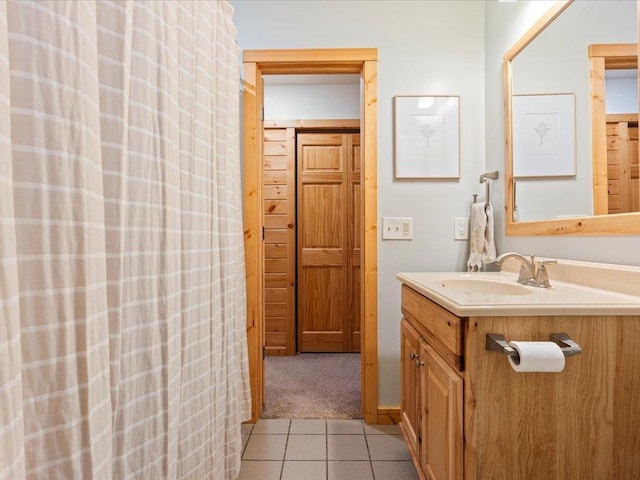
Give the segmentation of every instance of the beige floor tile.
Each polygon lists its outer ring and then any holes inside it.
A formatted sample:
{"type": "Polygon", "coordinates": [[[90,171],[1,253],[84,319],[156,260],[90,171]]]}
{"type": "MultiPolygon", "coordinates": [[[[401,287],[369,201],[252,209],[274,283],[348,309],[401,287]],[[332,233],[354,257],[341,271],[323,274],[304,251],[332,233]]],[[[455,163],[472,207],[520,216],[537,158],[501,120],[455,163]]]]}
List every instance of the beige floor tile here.
{"type": "Polygon", "coordinates": [[[369,460],[369,457],[364,435],[327,435],[328,453],[328,460],[369,460]]]}
{"type": "Polygon", "coordinates": [[[326,434],[326,421],[318,419],[294,419],[291,421],[291,425],[289,433],[292,434],[326,434]]]}
{"type": "Polygon", "coordinates": [[[284,460],[285,448],[287,439],[287,435],[258,435],[252,434],[249,439],[243,454],[243,460],[284,460]]]}
{"type": "Polygon", "coordinates": [[[407,447],[401,435],[367,435],[367,441],[370,455],[372,460],[411,460],[407,447]]]}
{"type": "Polygon", "coordinates": [[[331,435],[342,434],[364,434],[363,423],[361,420],[327,420],[327,433],[331,435]]]}
{"type": "Polygon", "coordinates": [[[287,419],[260,419],[254,426],[252,430],[252,435],[259,434],[288,434],[291,420],[287,419]]]}
{"type": "Polygon", "coordinates": [[[418,480],[418,476],[412,462],[410,461],[373,461],[372,464],[376,480],[418,480]]]}
{"type": "Polygon", "coordinates": [[[373,476],[370,461],[328,461],[328,480],[373,480],[373,476]]]}
{"type": "Polygon", "coordinates": [[[242,463],[240,474],[237,480],[280,480],[283,461],[251,461],[243,460],[242,463]]]}
{"type": "Polygon", "coordinates": [[[285,461],[282,474],[282,480],[326,480],[326,461],[285,461]]]}
{"type": "Polygon", "coordinates": [[[323,435],[290,435],[288,439],[285,457],[285,460],[326,460],[326,437],[323,435]]]}

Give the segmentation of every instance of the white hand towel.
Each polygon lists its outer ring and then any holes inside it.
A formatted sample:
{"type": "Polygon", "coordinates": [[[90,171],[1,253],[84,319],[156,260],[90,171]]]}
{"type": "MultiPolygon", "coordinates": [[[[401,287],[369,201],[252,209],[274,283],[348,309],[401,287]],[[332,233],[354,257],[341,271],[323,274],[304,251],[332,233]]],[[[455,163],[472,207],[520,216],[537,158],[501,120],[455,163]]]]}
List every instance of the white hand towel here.
{"type": "Polygon", "coordinates": [[[486,234],[487,218],[485,211],[485,203],[474,203],[471,208],[470,229],[470,252],[467,264],[468,271],[479,271],[482,265],[486,241],[485,234],[486,234]]]}
{"type": "Polygon", "coordinates": [[[496,257],[496,251],[494,237],[494,226],[493,211],[491,203],[487,203],[484,210],[486,215],[485,239],[483,257],[482,259],[484,263],[494,261],[496,257]]]}
{"type": "Polygon", "coordinates": [[[474,203],[471,208],[471,215],[470,224],[471,228],[470,243],[470,252],[467,267],[468,271],[479,271],[484,263],[493,261],[496,257],[496,253],[494,237],[494,227],[493,210],[491,204],[479,203],[474,203]]]}

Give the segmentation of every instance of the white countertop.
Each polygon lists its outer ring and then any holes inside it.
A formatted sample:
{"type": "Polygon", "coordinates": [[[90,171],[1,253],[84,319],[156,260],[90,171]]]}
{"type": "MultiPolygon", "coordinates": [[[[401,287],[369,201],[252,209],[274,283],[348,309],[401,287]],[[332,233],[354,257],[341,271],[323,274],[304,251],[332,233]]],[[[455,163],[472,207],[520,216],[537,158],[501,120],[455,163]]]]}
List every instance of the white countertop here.
{"type": "Polygon", "coordinates": [[[532,292],[526,295],[502,295],[454,290],[444,286],[446,280],[457,279],[471,279],[480,280],[484,279],[516,285],[517,275],[510,272],[481,272],[473,273],[451,272],[410,272],[396,274],[397,279],[457,316],[491,316],[532,315],[539,316],[562,315],[625,315],[640,316],[640,296],[558,281],[551,280],[552,288],[544,288],[524,286],[532,292]]]}

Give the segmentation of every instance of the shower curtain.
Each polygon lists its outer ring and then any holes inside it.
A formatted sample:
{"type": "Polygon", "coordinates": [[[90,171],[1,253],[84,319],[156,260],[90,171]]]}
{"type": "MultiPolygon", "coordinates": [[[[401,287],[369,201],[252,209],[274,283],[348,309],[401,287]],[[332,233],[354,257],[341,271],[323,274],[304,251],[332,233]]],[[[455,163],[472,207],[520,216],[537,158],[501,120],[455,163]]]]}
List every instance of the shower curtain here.
{"type": "Polygon", "coordinates": [[[240,468],[241,422],[249,417],[250,407],[245,321],[245,288],[239,153],[239,61],[231,6],[224,1],[8,1],[0,4],[0,479],[235,479],[240,468]]]}

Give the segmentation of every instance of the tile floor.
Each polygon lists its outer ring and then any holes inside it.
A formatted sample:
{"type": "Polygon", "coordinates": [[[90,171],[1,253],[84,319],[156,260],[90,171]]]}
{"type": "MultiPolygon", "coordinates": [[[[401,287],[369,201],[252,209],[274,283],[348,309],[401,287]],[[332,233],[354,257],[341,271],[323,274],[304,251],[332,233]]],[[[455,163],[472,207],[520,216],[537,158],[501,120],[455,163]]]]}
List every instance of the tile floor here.
{"type": "Polygon", "coordinates": [[[261,419],[255,425],[243,424],[242,429],[244,442],[241,471],[238,480],[413,480],[418,478],[398,425],[365,425],[361,420],[261,419]]]}

